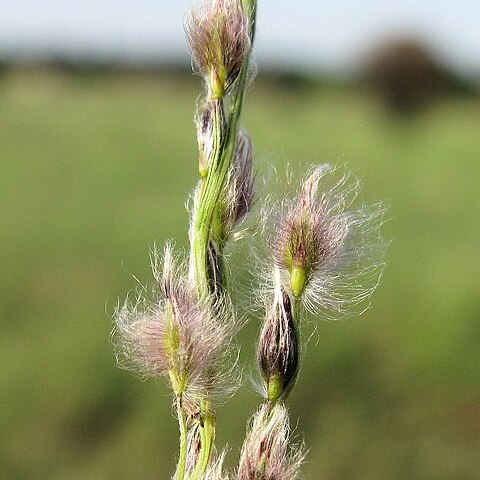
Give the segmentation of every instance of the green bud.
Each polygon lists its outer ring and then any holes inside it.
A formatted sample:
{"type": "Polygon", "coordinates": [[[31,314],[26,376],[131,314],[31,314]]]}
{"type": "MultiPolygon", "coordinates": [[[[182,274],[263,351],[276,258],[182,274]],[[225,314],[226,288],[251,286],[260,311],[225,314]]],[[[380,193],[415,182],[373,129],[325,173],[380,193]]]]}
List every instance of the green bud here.
{"type": "Polygon", "coordinates": [[[257,355],[260,367],[266,386],[268,400],[274,403],[279,400],[286,397],[295,383],[299,367],[299,338],[297,326],[294,320],[290,298],[282,288],[281,296],[276,299],[272,309],[266,319],[259,340],[257,355]]]}

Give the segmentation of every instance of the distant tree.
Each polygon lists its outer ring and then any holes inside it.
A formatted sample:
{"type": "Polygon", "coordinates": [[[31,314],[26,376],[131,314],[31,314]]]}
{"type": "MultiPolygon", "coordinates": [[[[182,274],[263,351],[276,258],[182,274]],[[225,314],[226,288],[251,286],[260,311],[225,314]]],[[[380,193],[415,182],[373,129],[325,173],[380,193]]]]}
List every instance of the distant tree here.
{"type": "Polygon", "coordinates": [[[465,81],[454,72],[441,63],[427,46],[416,38],[405,38],[383,41],[377,45],[369,55],[365,72],[368,85],[378,92],[393,112],[400,114],[411,114],[423,108],[438,96],[452,93],[467,92],[469,88],[465,81]]]}

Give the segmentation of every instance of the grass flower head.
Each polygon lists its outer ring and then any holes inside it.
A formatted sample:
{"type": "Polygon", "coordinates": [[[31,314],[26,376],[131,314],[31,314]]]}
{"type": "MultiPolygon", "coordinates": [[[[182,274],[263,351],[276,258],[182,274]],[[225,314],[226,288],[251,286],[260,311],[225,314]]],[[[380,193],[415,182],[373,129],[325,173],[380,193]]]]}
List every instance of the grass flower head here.
{"type": "Polygon", "coordinates": [[[273,304],[268,311],[260,335],[257,351],[258,361],[265,384],[265,395],[268,400],[274,402],[287,396],[294,384],[297,377],[299,366],[299,337],[296,324],[293,315],[290,297],[281,286],[277,284],[275,292],[273,304]]]}
{"type": "Polygon", "coordinates": [[[297,446],[289,446],[290,432],[287,408],[281,404],[276,404],[272,409],[267,405],[262,405],[254,417],[242,449],[240,463],[237,473],[236,480],[298,480],[300,473],[300,467],[304,458],[304,454],[301,448],[297,446]]]}
{"type": "Polygon", "coordinates": [[[290,285],[292,294],[305,305],[308,310],[325,318],[334,318],[348,314],[371,295],[378,283],[382,271],[385,242],[380,237],[379,230],[383,221],[384,207],[380,204],[356,207],[351,206],[359,194],[360,182],[350,173],[339,174],[338,170],[330,165],[320,165],[302,183],[300,192],[297,196],[285,200],[264,211],[265,222],[271,226],[266,233],[275,264],[280,268],[290,285]]]}
{"type": "Polygon", "coordinates": [[[190,401],[192,410],[207,395],[217,398],[222,395],[227,388],[225,378],[232,375],[230,371],[226,372],[226,365],[232,365],[229,361],[231,339],[235,329],[235,324],[225,309],[220,306],[212,306],[199,301],[187,277],[176,267],[170,245],[166,246],[163,258],[163,270],[158,269],[154,259],[154,274],[160,287],[159,297],[153,304],[143,298],[134,303],[126,302],[116,313],[116,329],[118,340],[118,357],[120,365],[139,372],[144,376],[167,376],[177,397],[182,397],[187,405],[190,401]]]}
{"type": "Polygon", "coordinates": [[[249,25],[248,16],[244,11],[241,0],[205,0],[202,6],[193,9],[186,23],[186,31],[195,65],[206,80],[212,98],[221,98],[230,91],[240,73],[242,67],[249,53],[250,47],[249,25]]]}

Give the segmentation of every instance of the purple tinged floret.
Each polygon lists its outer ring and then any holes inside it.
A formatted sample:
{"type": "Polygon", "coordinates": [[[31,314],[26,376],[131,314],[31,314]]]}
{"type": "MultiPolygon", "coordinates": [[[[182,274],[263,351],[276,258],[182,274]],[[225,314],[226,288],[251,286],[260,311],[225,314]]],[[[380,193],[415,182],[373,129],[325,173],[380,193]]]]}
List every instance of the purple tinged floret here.
{"type": "Polygon", "coordinates": [[[301,447],[293,445],[289,447],[290,435],[290,429],[288,423],[288,413],[286,407],[280,403],[275,405],[272,409],[266,404],[260,407],[254,417],[242,449],[240,463],[235,480],[297,480],[300,476],[300,468],[305,456],[301,447]]]}
{"type": "Polygon", "coordinates": [[[299,336],[297,326],[293,317],[292,304],[289,296],[283,288],[279,287],[275,293],[275,298],[272,306],[268,312],[261,332],[257,350],[257,356],[260,368],[265,384],[265,392],[269,401],[275,402],[280,398],[284,399],[288,394],[293,386],[297,377],[299,366],[299,336]]]}
{"type": "Polygon", "coordinates": [[[379,232],[385,210],[381,203],[368,206],[351,207],[359,192],[360,182],[349,173],[338,176],[338,172],[331,165],[323,165],[316,168],[303,182],[300,194],[264,210],[264,221],[272,226],[265,231],[275,265],[287,276],[291,292],[308,310],[325,318],[334,318],[348,314],[371,295],[378,284],[382,272],[385,243],[381,238],[379,232]]]}
{"type": "Polygon", "coordinates": [[[237,79],[250,51],[249,20],[243,9],[241,0],[205,0],[202,6],[192,10],[186,22],[186,31],[195,65],[205,78],[210,90],[210,95],[214,98],[222,98],[224,94],[228,94],[237,79]]]}
{"type": "Polygon", "coordinates": [[[195,414],[198,403],[203,397],[218,398],[225,393],[230,393],[228,378],[233,379],[233,366],[230,361],[231,342],[236,326],[227,309],[219,305],[214,308],[205,302],[200,302],[186,277],[176,269],[172,256],[171,248],[168,244],[165,250],[163,271],[161,273],[155,265],[154,273],[161,290],[158,300],[153,304],[143,298],[134,303],[127,302],[116,311],[117,356],[120,366],[139,372],[143,376],[167,376],[170,380],[176,396],[183,398],[185,408],[195,414]]]}

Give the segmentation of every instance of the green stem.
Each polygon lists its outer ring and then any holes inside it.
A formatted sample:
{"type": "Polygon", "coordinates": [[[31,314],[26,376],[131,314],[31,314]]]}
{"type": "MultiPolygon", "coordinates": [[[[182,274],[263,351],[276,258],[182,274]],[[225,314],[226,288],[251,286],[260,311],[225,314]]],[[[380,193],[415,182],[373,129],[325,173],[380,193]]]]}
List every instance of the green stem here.
{"type": "Polygon", "coordinates": [[[176,403],[177,417],[178,417],[180,436],[180,450],[178,463],[176,480],[184,480],[185,476],[186,463],[187,457],[188,446],[187,437],[187,420],[186,415],[182,406],[181,398],[177,396],[176,403]]]}
{"type": "MultiPolygon", "coordinates": [[[[217,107],[214,112],[214,120],[215,124],[213,153],[211,163],[208,167],[207,177],[203,179],[199,194],[197,215],[194,227],[194,238],[192,244],[192,250],[194,266],[193,271],[200,297],[205,299],[211,291],[211,280],[208,276],[208,246],[210,239],[211,226],[216,206],[223,191],[228,172],[234,157],[238,134],[239,122],[241,115],[249,67],[249,57],[247,57],[237,82],[235,93],[231,106],[228,121],[227,139],[222,139],[221,110],[217,107]]],[[[251,35],[253,41],[253,27],[255,23],[256,1],[250,1],[251,21],[251,35]]],[[[222,100],[216,100],[221,104],[222,100]]]]}
{"type": "Polygon", "coordinates": [[[213,449],[216,434],[215,421],[215,416],[210,410],[210,402],[204,402],[203,408],[205,409],[202,415],[203,424],[200,428],[200,433],[201,449],[198,461],[192,474],[189,478],[189,480],[202,480],[205,473],[208,467],[213,449]]]}
{"type": "Polygon", "coordinates": [[[198,292],[200,298],[207,298],[212,291],[213,287],[212,280],[209,276],[209,265],[208,250],[210,239],[211,226],[215,209],[222,191],[228,168],[225,170],[221,161],[223,157],[224,145],[225,140],[222,133],[223,113],[223,100],[211,100],[216,102],[213,115],[214,133],[212,155],[207,168],[207,176],[201,182],[198,203],[198,207],[196,219],[194,227],[194,238],[192,244],[192,256],[194,276],[198,292]]]}
{"type": "MultiPolygon", "coordinates": [[[[212,222],[214,218],[215,210],[225,187],[227,176],[235,154],[238,131],[249,67],[249,57],[248,55],[236,84],[234,97],[232,101],[229,114],[226,139],[222,131],[223,113],[223,104],[221,99],[216,99],[219,108],[214,108],[214,137],[213,154],[207,169],[207,176],[202,180],[198,199],[195,223],[193,228],[192,251],[192,270],[199,298],[204,299],[209,297],[214,286],[209,275],[209,243],[211,238],[212,222]]],[[[202,480],[209,464],[215,439],[215,414],[208,400],[204,400],[202,408],[203,425],[200,432],[201,438],[201,448],[198,461],[193,473],[189,480],[202,480]]],[[[255,22],[256,0],[248,0],[248,12],[251,22],[251,37],[253,42],[253,30],[255,22]]]]}
{"type": "Polygon", "coordinates": [[[243,0],[243,5],[245,10],[249,16],[250,20],[250,33],[251,43],[253,44],[255,33],[257,9],[257,0],[243,0]]]}
{"type": "Polygon", "coordinates": [[[295,322],[298,327],[300,323],[301,305],[301,298],[294,297],[293,302],[293,317],[295,322]]]}
{"type": "MultiPolygon", "coordinates": [[[[207,176],[201,186],[196,222],[194,228],[194,237],[192,247],[195,280],[200,298],[207,298],[211,292],[213,281],[209,278],[208,251],[210,239],[212,219],[217,205],[224,188],[226,178],[233,159],[238,131],[238,125],[243,99],[243,91],[245,87],[247,65],[244,66],[231,111],[226,144],[226,149],[223,143],[216,142],[217,146],[214,151],[218,153],[209,166],[207,176]]],[[[191,480],[201,479],[208,466],[213,446],[215,435],[215,417],[210,408],[205,408],[204,425],[201,431],[201,450],[199,460],[191,480]]]]}

